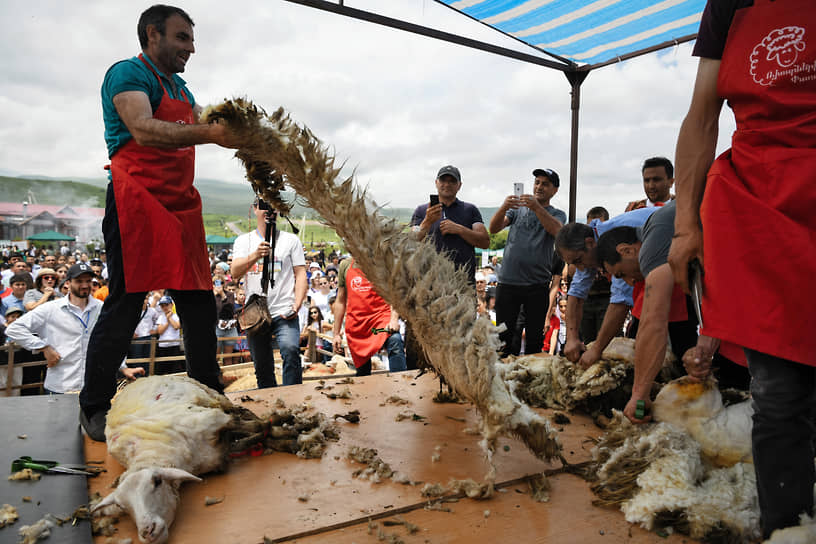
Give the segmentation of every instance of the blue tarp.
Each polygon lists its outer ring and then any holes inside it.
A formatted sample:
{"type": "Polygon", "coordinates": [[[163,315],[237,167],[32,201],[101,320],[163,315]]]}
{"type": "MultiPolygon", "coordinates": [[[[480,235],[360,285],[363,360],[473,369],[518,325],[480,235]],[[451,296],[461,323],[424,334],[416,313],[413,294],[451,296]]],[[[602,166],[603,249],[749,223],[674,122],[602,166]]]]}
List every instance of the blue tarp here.
{"type": "Polygon", "coordinates": [[[537,48],[568,59],[579,64],[598,64],[661,44],[696,34],[706,0],[437,0],[465,14],[537,48]]]}

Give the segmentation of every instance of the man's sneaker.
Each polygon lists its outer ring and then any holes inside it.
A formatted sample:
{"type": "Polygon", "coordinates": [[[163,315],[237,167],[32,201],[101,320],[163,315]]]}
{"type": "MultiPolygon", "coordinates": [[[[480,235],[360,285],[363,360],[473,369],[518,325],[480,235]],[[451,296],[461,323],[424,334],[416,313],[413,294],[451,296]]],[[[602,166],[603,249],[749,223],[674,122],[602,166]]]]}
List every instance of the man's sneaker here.
{"type": "Polygon", "coordinates": [[[90,438],[99,442],[105,442],[106,410],[100,410],[96,412],[89,417],[85,414],[84,410],[80,409],[79,419],[82,427],[90,438]]]}

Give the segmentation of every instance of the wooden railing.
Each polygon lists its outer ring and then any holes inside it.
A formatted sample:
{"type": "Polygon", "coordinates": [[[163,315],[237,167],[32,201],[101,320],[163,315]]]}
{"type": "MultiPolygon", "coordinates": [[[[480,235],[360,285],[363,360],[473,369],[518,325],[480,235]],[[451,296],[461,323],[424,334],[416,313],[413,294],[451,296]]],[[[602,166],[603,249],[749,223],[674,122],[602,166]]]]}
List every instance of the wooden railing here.
{"type": "MultiPolygon", "coordinates": [[[[5,377],[5,387],[0,387],[0,396],[11,396],[17,391],[32,389],[37,389],[38,393],[42,393],[43,381],[26,384],[22,384],[23,367],[40,367],[45,370],[47,363],[45,359],[21,363],[14,360],[22,349],[14,343],[10,342],[0,347],[0,353],[8,353],[8,364],[0,363],[0,371],[5,377]]],[[[156,357],[158,341],[155,337],[148,340],[134,340],[131,344],[150,344],[149,356],[144,358],[128,358],[126,362],[130,366],[137,366],[147,364],[149,375],[155,375],[155,367],[186,360],[184,354],[176,356],[162,357],[156,357]]],[[[300,350],[307,355],[309,362],[316,362],[318,355],[326,355],[330,357],[335,355],[330,351],[317,347],[317,339],[320,338],[331,342],[331,337],[314,331],[309,331],[308,338],[308,345],[300,350]]],[[[226,360],[236,359],[247,357],[252,362],[248,355],[248,351],[236,351],[232,353],[217,353],[218,366],[224,367],[226,360]]],[[[219,337],[217,342],[245,340],[246,336],[235,336],[233,337],[219,337]]],[[[346,362],[351,363],[351,358],[345,358],[346,362]]],[[[179,340],[181,347],[184,341],[179,340]]]]}

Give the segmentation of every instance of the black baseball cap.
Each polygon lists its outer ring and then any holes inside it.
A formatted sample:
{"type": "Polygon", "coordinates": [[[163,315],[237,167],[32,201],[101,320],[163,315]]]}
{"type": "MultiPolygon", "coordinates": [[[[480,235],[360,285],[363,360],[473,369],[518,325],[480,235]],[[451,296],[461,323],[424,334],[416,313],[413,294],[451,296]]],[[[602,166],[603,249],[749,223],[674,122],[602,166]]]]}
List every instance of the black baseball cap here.
{"type": "Polygon", "coordinates": [[[86,273],[92,275],[96,275],[90,265],[86,263],[81,262],[75,264],[70,267],[66,275],[66,279],[70,280],[78,277],[86,273]]]}
{"type": "Polygon", "coordinates": [[[534,177],[543,176],[547,177],[550,181],[555,187],[560,187],[560,179],[557,173],[550,169],[544,169],[538,168],[533,170],[532,174],[534,177]]]}
{"type": "Polygon", "coordinates": [[[445,175],[450,175],[455,178],[457,182],[461,182],[461,177],[459,169],[452,165],[443,166],[439,171],[437,175],[437,179],[439,179],[445,175]]]}

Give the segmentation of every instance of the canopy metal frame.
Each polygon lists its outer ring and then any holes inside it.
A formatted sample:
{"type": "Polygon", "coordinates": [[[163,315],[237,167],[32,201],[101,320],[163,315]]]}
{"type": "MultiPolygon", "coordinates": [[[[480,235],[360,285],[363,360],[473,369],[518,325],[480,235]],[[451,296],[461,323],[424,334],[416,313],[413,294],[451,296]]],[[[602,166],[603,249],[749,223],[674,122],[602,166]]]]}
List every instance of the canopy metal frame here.
{"type": "Polygon", "coordinates": [[[326,0],[285,0],[289,2],[373,23],[456,44],[513,59],[561,71],[566,77],[570,86],[571,133],[570,146],[569,205],[568,218],[570,222],[576,221],[578,143],[581,85],[592,70],[607,66],[696,39],[697,34],[691,34],[629,53],[601,63],[581,65],[553,53],[526,43],[513,36],[480,21],[438,0],[433,1],[484,25],[499,34],[517,41],[537,54],[530,54],[478,40],[367,11],[346,6],[343,0],[332,1],[326,0]]]}

